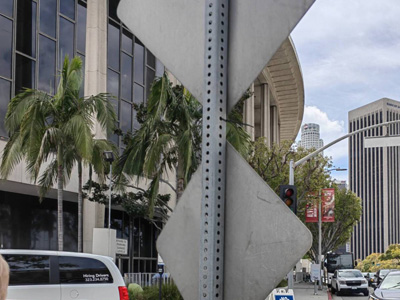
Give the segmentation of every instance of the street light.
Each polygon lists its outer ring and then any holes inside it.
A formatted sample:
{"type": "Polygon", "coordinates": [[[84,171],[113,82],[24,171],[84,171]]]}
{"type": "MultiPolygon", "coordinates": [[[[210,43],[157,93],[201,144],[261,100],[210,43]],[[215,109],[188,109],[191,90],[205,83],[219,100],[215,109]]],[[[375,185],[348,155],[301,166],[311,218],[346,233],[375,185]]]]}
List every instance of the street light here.
{"type": "Polygon", "coordinates": [[[325,170],[328,172],[335,171],[347,171],[347,169],[345,168],[333,168],[325,170]]]}
{"type": "Polygon", "coordinates": [[[111,227],[111,200],[112,178],[112,164],[115,158],[114,157],[114,153],[111,151],[105,151],[104,150],[103,155],[105,161],[110,163],[109,183],[109,211],[108,226],[109,230],[111,227]]]}
{"type": "Polygon", "coordinates": [[[105,161],[110,163],[109,183],[109,205],[108,220],[109,240],[109,255],[111,255],[111,210],[111,202],[112,196],[111,192],[112,186],[112,164],[115,159],[114,154],[112,151],[105,151],[104,150],[103,155],[105,161]]]}

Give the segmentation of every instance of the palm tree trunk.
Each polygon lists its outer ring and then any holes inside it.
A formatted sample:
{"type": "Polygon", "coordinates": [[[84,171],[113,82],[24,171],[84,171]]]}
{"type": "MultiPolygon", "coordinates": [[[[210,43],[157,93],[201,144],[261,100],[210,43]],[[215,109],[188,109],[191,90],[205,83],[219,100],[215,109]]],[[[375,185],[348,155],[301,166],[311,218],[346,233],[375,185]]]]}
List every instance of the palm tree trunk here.
{"type": "Polygon", "coordinates": [[[176,186],[177,202],[178,202],[182,195],[184,191],[184,172],[183,167],[184,163],[183,163],[182,159],[178,159],[177,170],[177,188],[176,186]]]}
{"type": "Polygon", "coordinates": [[[59,251],[63,251],[63,167],[61,162],[60,161],[60,154],[59,152],[58,159],[58,173],[57,177],[58,187],[57,195],[58,207],[58,249],[59,251]]]}
{"type": "Polygon", "coordinates": [[[82,247],[83,243],[83,217],[82,210],[83,206],[82,191],[82,164],[79,160],[78,165],[78,252],[82,252],[83,251],[82,247]]]}

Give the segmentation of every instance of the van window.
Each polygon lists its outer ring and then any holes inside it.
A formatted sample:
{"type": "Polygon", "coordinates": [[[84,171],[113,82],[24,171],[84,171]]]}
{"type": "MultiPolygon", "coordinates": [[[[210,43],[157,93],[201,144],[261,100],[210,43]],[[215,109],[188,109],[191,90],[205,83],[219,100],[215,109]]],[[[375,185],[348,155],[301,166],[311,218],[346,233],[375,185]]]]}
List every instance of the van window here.
{"type": "Polygon", "coordinates": [[[8,263],[10,268],[10,285],[30,285],[49,284],[49,273],[50,267],[49,256],[27,255],[9,255],[5,254],[3,256],[8,263]]]}
{"type": "Polygon", "coordinates": [[[69,284],[84,283],[88,284],[105,283],[113,283],[113,279],[107,267],[102,262],[95,259],[89,258],[80,257],[64,256],[60,256],[59,259],[60,281],[61,284],[69,284]]]}

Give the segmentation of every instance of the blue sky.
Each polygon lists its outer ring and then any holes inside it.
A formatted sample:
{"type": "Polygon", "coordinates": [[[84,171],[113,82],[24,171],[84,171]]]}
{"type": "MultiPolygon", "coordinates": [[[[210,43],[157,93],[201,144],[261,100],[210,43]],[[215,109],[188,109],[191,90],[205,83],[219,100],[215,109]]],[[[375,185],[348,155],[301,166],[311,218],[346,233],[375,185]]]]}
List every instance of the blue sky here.
{"type": "MultiPolygon", "coordinates": [[[[313,122],[320,124],[321,134],[325,144],[347,133],[348,111],[385,97],[400,101],[400,0],[316,0],[315,4],[310,9],[291,34],[298,54],[303,74],[305,90],[305,110],[303,123],[313,122]]],[[[324,154],[332,157],[334,166],[348,168],[348,145],[346,140],[326,150],[324,154]]],[[[332,176],[341,180],[347,180],[347,172],[333,172],[332,176]]]]}

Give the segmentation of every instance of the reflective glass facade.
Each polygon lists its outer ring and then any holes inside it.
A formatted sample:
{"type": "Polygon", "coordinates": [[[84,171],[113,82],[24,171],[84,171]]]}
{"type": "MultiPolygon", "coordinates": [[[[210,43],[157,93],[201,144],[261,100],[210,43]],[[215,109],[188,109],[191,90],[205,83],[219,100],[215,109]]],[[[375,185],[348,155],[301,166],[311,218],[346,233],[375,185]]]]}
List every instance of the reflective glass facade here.
{"type": "MultiPolygon", "coordinates": [[[[157,259],[156,240],[159,232],[153,224],[147,220],[142,218],[134,218],[132,221],[125,212],[118,210],[112,210],[111,215],[111,227],[117,231],[117,238],[128,240],[128,255],[121,255],[117,257],[118,263],[123,274],[127,272],[131,273],[142,272],[156,272],[157,268],[157,259]]],[[[108,209],[106,209],[105,227],[108,227],[108,209]]]]}
{"type": "MultiPolygon", "coordinates": [[[[4,120],[5,109],[10,99],[25,88],[36,88],[49,93],[55,93],[57,82],[57,76],[65,56],[68,54],[70,58],[77,55],[85,59],[86,19],[86,1],[80,0],[1,0],[0,5],[0,38],[2,42],[0,46],[0,100],[0,116],[4,120]]],[[[3,122],[0,122],[0,136],[4,138],[8,136],[5,130],[3,122]]]]}
{"type": "MultiPolygon", "coordinates": [[[[138,124],[136,120],[136,113],[133,107],[133,103],[139,104],[144,102],[148,95],[154,78],[162,75],[164,68],[151,52],[147,50],[140,40],[135,37],[124,25],[117,16],[116,10],[119,0],[108,1],[108,41],[107,45],[108,49],[107,62],[107,91],[117,98],[113,103],[118,115],[118,125],[123,133],[131,132],[138,128],[138,124]]],[[[125,147],[118,136],[114,136],[110,139],[121,148],[125,147]]]]}
{"type": "MultiPolygon", "coordinates": [[[[89,14],[86,0],[0,0],[0,100],[0,120],[4,120],[9,100],[25,88],[35,88],[51,94],[55,92],[58,82],[58,77],[65,55],[81,57],[84,68],[86,59],[91,54],[86,52],[86,30],[89,14]]],[[[133,104],[145,102],[155,76],[161,76],[164,70],[163,66],[129,30],[121,22],[115,13],[119,0],[109,0],[107,4],[107,24],[103,24],[107,30],[107,57],[96,57],[107,65],[107,87],[100,87],[100,91],[106,91],[115,96],[114,106],[118,115],[118,125],[124,133],[135,130],[138,126],[133,104]]],[[[53,199],[46,199],[40,204],[36,195],[23,195],[0,190],[0,248],[42,249],[57,250],[57,201],[53,199]]],[[[140,219],[135,219],[130,224],[128,216],[121,211],[112,210],[113,226],[118,232],[118,237],[129,239],[130,255],[117,258],[121,264],[121,270],[127,272],[156,272],[157,254],[155,244],[157,230],[150,222],[140,219]]],[[[77,203],[64,200],[64,250],[77,251],[77,203]]],[[[9,135],[0,121],[0,139],[7,140],[9,135]]],[[[110,138],[122,149],[123,146],[118,136],[110,138]]],[[[27,184],[22,180],[17,184],[27,184]]],[[[91,74],[86,74],[86,80],[91,74]]]]}
{"type": "MultiPolygon", "coordinates": [[[[37,196],[33,196],[0,191],[0,248],[17,249],[58,250],[57,235],[57,201],[47,198],[40,202],[37,196]]],[[[77,216],[78,212],[77,203],[64,201],[63,209],[64,227],[64,251],[77,251],[77,216]]]]}

